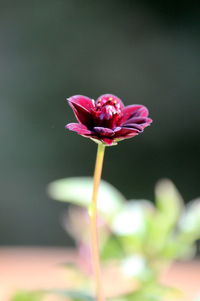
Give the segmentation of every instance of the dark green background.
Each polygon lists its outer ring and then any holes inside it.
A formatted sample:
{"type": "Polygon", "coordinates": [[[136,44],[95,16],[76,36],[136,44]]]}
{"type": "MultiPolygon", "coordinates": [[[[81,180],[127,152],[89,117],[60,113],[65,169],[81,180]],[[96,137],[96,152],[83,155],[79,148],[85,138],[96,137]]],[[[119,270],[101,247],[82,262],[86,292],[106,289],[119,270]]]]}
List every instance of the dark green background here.
{"type": "Polygon", "coordinates": [[[74,121],[73,114],[64,99],[75,94],[81,94],[96,98],[103,93],[112,93],[121,97],[125,104],[140,103],[147,106],[154,121],[153,125],[141,135],[133,139],[122,142],[116,147],[107,148],[103,177],[116,186],[129,198],[153,198],[154,183],[160,178],[168,177],[173,180],[187,201],[200,195],[199,171],[200,167],[200,87],[199,83],[200,73],[199,7],[195,1],[134,1],[44,0],[27,1],[0,1],[0,98],[1,102],[0,119],[1,146],[0,153],[0,244],[13,245],[18,244],[67,245],[68,239],[58,220],[67,206],[48,199],[45,191],[47,183],[57,178],[92,174],[96,150],[96,145],[92,142],[64,129],[65,124],[74,121]]]}

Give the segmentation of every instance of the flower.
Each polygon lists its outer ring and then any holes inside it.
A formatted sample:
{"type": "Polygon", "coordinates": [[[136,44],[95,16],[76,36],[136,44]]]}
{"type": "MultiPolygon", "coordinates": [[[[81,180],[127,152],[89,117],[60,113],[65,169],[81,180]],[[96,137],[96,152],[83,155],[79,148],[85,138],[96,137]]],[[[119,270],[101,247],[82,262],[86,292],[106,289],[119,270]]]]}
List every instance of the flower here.
{"type": "Polygon", "coordinates": [[[107,145],[112,145],[121,140],[133,137],[143,132],[144,128],[150,125],[153,119],[148,118],[148,109],[142,105],[132,105],[124,106],[123,102],[116,96],[111,94],[104,94],[95,101],[88,97],[80,95],[71,96],[68,100],[69,104],[73,110],[78,123],[70,123],[66,125],[67,129],[74,131],[83,136],[95,140],[95,142],[101,142],[107,145]]]}

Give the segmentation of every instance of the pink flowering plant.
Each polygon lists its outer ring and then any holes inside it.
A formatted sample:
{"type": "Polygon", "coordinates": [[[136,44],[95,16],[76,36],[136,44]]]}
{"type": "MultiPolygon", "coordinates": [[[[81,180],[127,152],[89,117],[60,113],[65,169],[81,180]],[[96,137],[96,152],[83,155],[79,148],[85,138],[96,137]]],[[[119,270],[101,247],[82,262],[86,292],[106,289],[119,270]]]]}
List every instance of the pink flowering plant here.
{"type": "Polygon", "coordinates": [[[96,163],[94,175],[94,182],[91,203],[89,207],[91,238],[91,245],[92,263],[96,289],[96,297],[97,301],[106,301],[103,290],[101,271],[99,256],[99,244],[97,224],[97,199],[99,186],[101,177],[105,146],[109,146],[115,144],[121,140],[134,137],[143,131],[145,127],[149,126],[152,121],[148,116],[148,109],[142,105],[138,105],[124,106],[123,102],[117,96],[110,94],[103,94],[95,101],[87,96],[76,95],[69,98],[68,101],[74,112],[78,123],[71,123],[65,126],[67,129],[74,131],[83,136],[92,139],[98,143],[98,147],[96,163]]]}
{"type": "Polygon", "coordinates": [[[164,285],[160,280],[161,274],[174,259],[191,258],[195,252],[195,241],[200,238],[200,199],[193,200],[185,207],[181,196],[171,181],[163,180],[156,185],[155,194],[155,205],[147,200],[127,200],[121,192],[109,183],[101,179],[104,154],[106,147],[116,145],[120,140],[132,138],[143,132],[145,128],[151,124],[152,120],[149,116],[148,110],[145,106],[136,104],[127,106],[116,96],[111,94],[104,94],[95,101],[88,97],[79,95],[71,96],[68,100],[78,122],[66,124],[66,128],[94,141],[98,146],[93,178],[87,177],[70,178],[57,180],[49,184],[48,193],[51,198],[70,203],[69,209],[62,219],[62,225],[75,241],[77,257],[76,261],[66,263],[68,273],[72,272],[76,277],[76,281],[71,290],[57,290],[33,292],[18,292],[11,301],[43,301],[44,296],[51,294],[74,301],[157,301],[172,300],[177,297],[182,297],[181,292],[174,288],[164,285]],[[108,276],[110,270],[114,272],[114,279],[108,276]],[[113,291],[109,291],[109,287],[114,287],[113,291]]]}

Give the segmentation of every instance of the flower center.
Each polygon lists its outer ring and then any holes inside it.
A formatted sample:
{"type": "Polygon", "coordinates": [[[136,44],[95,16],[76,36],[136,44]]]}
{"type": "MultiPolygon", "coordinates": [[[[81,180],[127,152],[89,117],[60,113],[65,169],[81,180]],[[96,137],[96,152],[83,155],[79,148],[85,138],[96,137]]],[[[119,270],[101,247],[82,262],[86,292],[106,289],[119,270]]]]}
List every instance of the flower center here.
{"type": "Polygon", "coordinates": [[[119,101],[119,100],[114,97],[104,97],[106,98],[101,98],[97,100],[96,105],[96,113],[99,119],[102,120],[109,120],[114,118],[120,115],[121,113],[121,105],[119,101]]]}

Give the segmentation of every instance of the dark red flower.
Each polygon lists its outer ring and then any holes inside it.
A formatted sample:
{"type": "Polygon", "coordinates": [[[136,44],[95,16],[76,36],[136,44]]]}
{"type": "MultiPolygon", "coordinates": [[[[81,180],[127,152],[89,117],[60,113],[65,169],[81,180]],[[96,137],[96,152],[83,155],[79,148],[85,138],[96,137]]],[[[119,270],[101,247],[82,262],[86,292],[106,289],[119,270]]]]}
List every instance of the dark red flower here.
{"type": "Polygon", "coordinates": [[[84,137],[91,138],[95,140],[100,141],[108,145],[112,145],[121,140],[133,137],[143,132],[144,128],[150,125],[153,119],[148,118],[148,110],[145,106],[141,105],[134,105],[124,106],[123,102],[119,98],[114,95],[110,94],[104,94],[95,101],[92,99],[85,96],[79,95],[72,96],[68,100],[70,106],[71,106],[78,121],[78,123],[72,123],[65,125],[68,129],[76,132],[84,137]]]}

